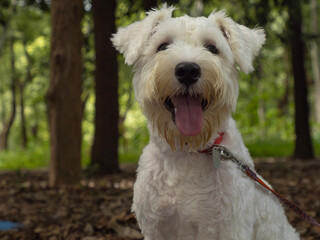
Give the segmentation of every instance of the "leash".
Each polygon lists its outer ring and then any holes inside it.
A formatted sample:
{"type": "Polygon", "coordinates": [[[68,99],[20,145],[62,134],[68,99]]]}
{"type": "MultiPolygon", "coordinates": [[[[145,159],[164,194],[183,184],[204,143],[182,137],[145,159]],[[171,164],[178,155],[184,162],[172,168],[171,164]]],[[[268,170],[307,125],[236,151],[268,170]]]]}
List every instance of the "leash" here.
{"type": "Polygon", "coordinates": [[[272,189],[260,179],[254,171],[250,169],[250,167],[245,164],[241,161],[236,158],[223,146],[219,145],[222,140],[223,133],[221,133],[213,145],[214,146],[199,152],[204,154],[212,155],[213,161],[213,166],[217,169],[220,165],[220,160],[230,160],[238,165],[241,171],[245,173],[249,177],[274,194],[283,204],[287,206],[301,218],[315,226],[320,228],[320,224],[314,219],[304,211],[296,204],[287,199],[283,196],[272,189]]]}

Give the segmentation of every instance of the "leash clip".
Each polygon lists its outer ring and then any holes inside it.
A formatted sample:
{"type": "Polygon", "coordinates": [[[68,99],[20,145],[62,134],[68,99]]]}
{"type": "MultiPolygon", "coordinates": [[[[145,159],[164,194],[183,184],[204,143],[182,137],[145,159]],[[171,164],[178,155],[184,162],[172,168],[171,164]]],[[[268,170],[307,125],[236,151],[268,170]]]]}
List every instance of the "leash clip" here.
{"type": "Polygon", "coordinates": [[[221,159],[224,160],[231,160],[233,157],[231,153],[224,147],[220,145],[214,145],[213,147],[213,151],[214,150],[218,152],[221,159]]]}
{"type": "Polygon", "coordinates": [[[230,160],[237,164],[241,171],[245,172],[246,170],[245,165],[244,163],[233,156],[230,151],[228,151],[224,146],[218,145],[216,145],[213,147],[217,152],[218,150],[221,160],[230,160]]]}
{"type": "Polygon", "coordinates": [[[220,145],[214,145],[211,152],[213,161],[213,167],[217,169],[221,166],[220,165],[221,160],[232,160],[234,158],[230,152],[224,147],[220,145]]]}

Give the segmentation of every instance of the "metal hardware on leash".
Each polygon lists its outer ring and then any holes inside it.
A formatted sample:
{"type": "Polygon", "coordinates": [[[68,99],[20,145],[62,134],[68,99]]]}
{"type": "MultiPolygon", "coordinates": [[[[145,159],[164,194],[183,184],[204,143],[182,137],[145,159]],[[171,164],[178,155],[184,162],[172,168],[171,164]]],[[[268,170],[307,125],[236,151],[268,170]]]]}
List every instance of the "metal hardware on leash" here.
{"type": "Polygon", "coordinates": [[[240,169],[244,172],[245,172],[245,170],[243,162],[239,160],[232,155],[230,151],[229,151],[224,147],[220,145],[215,145],[214,147],[213,145],[212,151],[214,166],[216,169],[215,165],[215,161],[218,161],[216,160],[215,159],[214,152],[220,153],[219,154],[220,161],[221,160],[230,160],[237,164],[240,169]]]}

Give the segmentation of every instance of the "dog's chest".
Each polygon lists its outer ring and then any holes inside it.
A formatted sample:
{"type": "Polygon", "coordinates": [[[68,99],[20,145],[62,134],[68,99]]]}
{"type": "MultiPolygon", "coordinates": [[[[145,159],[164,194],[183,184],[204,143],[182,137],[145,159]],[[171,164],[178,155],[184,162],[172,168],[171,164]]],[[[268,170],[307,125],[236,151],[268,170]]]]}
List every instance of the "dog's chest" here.
{"type": "MultiPolygon", "coordinates": [[[[210,159],[208,163],[201,161],[192,163],[190,166],[183,169],[180,165],[179,170],[172,167],[167,170],[167,174],[164,174],[163,181],[163,185],[159,190],[159,194],[168,197],[169,202],[171,202],[172,207],[179,211],[181,215],[187,219],[205,219],[211,222],[213,221],[220,222],[221,209],[224,208],[226,200],[231,197],[232,193],[231,188],[233,188],[232,184],[237,181],[230,171],[227,166],[223,164],[220,169],[214,169],[211,164],[210,159]],[[213,218],[210,216],[216,216],[213,218]]],[[[159,203],[161,206],[161,199],[159,203]]]]}
{"type": "Polygon", "coordinates": [[[252,206],[246,195],[251,193],[246,193],[246,188],[247,180],[241,176],[241,172],[230,162],[222,163],[220,169],[213,169],[210,158],[204,157],[199,158],[179,159],[175,162],[164,160],[155,159],[156,161],[144,168],[140,168],[143,172],[143,178],[139,179],[139,171],[137,183],[142,180],[144,188],[139,189],[147,198],[139,199],[140,203],[133,203],[139,205],[142,211],[153,212],[150,216],[143,214],[149,219],[145,219],[154,226],[157,226],[157,230],[163,234],[168,231],[172,234],[176,234],[175,239],[210,239],[211,237],[220,238],[221,233],[225,232],[240,218],[242,222],[251,214],[250,205],[252,206]]]}

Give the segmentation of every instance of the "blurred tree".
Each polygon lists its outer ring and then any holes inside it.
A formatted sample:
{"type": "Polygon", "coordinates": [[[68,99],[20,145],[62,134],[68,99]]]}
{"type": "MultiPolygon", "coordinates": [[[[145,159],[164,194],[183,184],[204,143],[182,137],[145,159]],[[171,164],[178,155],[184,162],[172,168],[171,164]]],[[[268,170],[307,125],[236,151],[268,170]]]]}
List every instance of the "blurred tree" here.
{"type": "Polygon", "coordinates": [[[115,32],[115,18],[116,0],[111,0],[107,1],[103,0],[93,0],[93,9],[95,41],[96,66],[95,79],[95,91],[96,95],[95,110],[95,125],[94,140],[91,155],[91,165],[96,165],[99,167],[98,171],[106,173],[113,173],[119,171],[118,156],[118,124],[119,120],[118,91],[118,69],[116,52],[110,40],[111,34],[115,32]]]}
{"type": "Polygon", "coordinates": [[[284,51],[283,56],[284,70],[286,74],[284,75],[286,76],[284,80],[284,93],[282,97],[279,100],[277,105],[280,112],[278,113],[282,116],[284,116],[288,114],[289,97],[291,89],[290,88],[290,83],[289,79],[290,71],[289,60],[288,51],[284,51]]]}
{"type": "MultiPolygon", "coordinates": [[[[2,112],[2,117],[3,123],[2,129],[0,133],[0,151],[8,149],[8,140],[10,132],[16,113],[16,75],[15,62],[14,43],[15,39],[12,35],[9,41],[10,55],[11,81],[10,85],[12,101],[11,99],[11,114],[7,122],[5,119],[5,111],[2,112]]],[[[4,0],[0,4],[0,24],[3,28],[2,34],[0,36],[0,56],[1,58],[1,53],[9,34],[8,33],[9,24],[11,19],[16,11],[16,6],[17,2],[15,1],[4,0]],[[3,9],[8,9],[5,13],[3,9]]],[[[4,90],[2,87],[1,91],[4,92],[4,90]]]]}
{"type": "Polygon", "coordinates": [[[11,114],[8,120],[3,125],[2,132],[1,130],[0,137],[0,151],[7,149],[8,149],[8,139],[10,131],[16,115],[16,81],[17,83],[16,76],[16,69],[15,65],[16,59],[15,61],[14,42],[15,40],[13,36],[11,36],[10,41],[10,53],[11,59],[10,63],[11,69],[11,81],[10,86],[12,98],[11,103],[11,114]]]}
{"type": "Polygon", "coordinates": [[[10,0],[2,0],[0,3],[0,26],[4,27],[3,28],[3,30],[0,35],[0,55],[6,41],[6,40],[8,33],[8,29],[9,23],[15,11],[16,7],[16,2],[17,1],[13,0],[10,5],[10,0]],[[6,11],[3,10],[5,9],[6,11]]]}
{"type": "Polygon", "coordinates": [[[81,85],[82,61],[81,48],[82,44],[81,21],[83,13],[82,1],[75,1],[53,0],[51,6],[51,18],[52,30],[51,43],[50,84],[47,96],[49,103],[49,122],[51,149],[49,176],[49,181],[51,186],[56,186],[60,184],[69,184],[78,183],[80,178],[81,160],[81,117],[82,113],[81,106],[81,85]]]}
{"type": "Polygon", "coordinates": [[[292,69],[294,80],[294,91],[295,113],[295,129],[296,137],[295,146],[294,157],[304,159],[310,159],[314,157],[313,149],[310,132],[309,117],[309,113],[308,96],[306,76],[305,69],[304,48],[302,32],[302,12],[301,4],[299,0],[291,0],[286,2],[288,9],[289,14],[288,23],[288,41],[290,46],[291,54],[291,59],[292,69]]]}
{"type": "Polygon", "coordinates": [[[203,15],[203,11],[204,5],[203,0],[195,0],[194,6],[195,4],[194,12],[193,10],[192,16],[201,16],[203,15]]]}
{"type": "Polygon", "coordinates": [[[319,50],[318,46],[319,40],[318,17],[318,5],[317,0],[311,0],[310,2],[311,14],[311,33],[313,38],[311,39],[310,44],[310,51],[312,67],[314,82],[314,93],[315,101],[314,105],[315,117],[316,122],[320,123],[320,71],[319,54],[319,50]]]}
{"type": "Polygon", "coordinates": [[[25,96],[24,92],[27,85],[27,84],[31,83],[32,79],[31,70],[32,64],[30,55],[27,49],[27,44],[24,40],[23,44],[23,48],[25,57],[27,61],[26,71],[26,75],[24,80],[19,80],[18,86],[19,85],[20,105],[20,112],[21,132],[22,148],[26,149],[27,147],[27,140],[28,142],[27,134],[27,130],[25,112],[25,96]]]}

